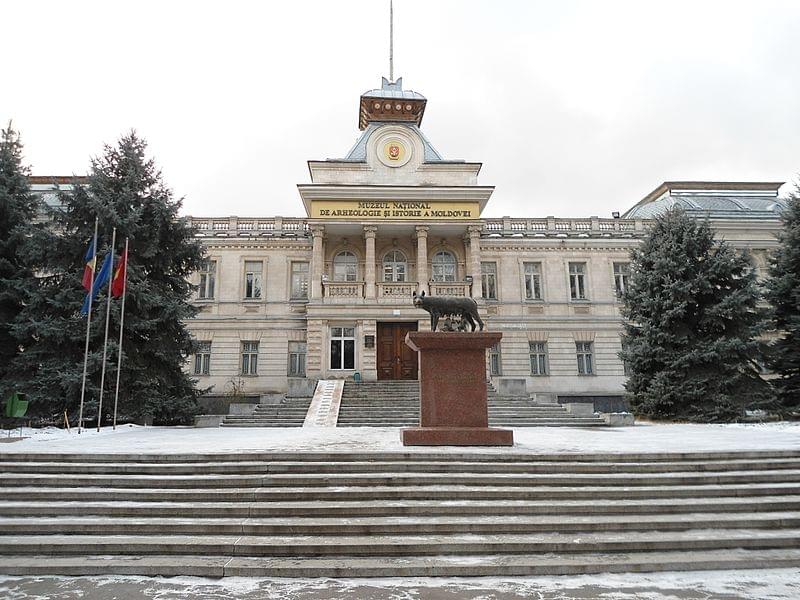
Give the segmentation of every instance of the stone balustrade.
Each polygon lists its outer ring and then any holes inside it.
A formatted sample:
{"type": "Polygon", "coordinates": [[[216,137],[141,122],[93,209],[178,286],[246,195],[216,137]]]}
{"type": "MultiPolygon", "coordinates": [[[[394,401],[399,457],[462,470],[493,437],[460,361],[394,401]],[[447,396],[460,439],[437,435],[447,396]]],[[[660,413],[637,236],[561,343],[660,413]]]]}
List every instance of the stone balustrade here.
{"type": "Polygon", "coordinates": [[[466,282],[430,282],[429,287],[431,296],[470,296],[470,284],[466,282]]]}
{"type": "MultiPolygon", "coordinates": [[[[482,219],[482,237],[630,237],[642,235],[650,224],[650,220],[636,219],[602,218],[594,217],[570,219],[547,217],[530,219],[507,218],[495,219],[482,219]]],[[[276,217],[267,219],[230,217],[218,218],[196,218],[188,217],[190,224],[196,227],[198,236],[222,236],[237,237],[268,236],[310,236],[310,226],[307,220],[302,218],[276,217]]],[[[380,235],[380,225],[378,225],[378,235],[380,235]]]]}
{"type": "Polygon", "coordinates": [[[327,281],[323,283],[324,298],[335,302],[340,301],[350,301],[364,298],[364,282],[349,282],[327,281]]]}

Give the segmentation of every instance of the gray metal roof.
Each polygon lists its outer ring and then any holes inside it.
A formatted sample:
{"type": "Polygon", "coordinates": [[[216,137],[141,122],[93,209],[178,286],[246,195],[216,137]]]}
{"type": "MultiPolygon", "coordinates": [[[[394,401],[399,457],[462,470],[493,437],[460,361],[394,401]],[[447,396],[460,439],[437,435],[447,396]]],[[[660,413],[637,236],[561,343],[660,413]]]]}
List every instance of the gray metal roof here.
{"type": "Polygon", "coordinates": [[[666,212],[676,206],[682,207],[687,213],[705,217],[716,218],[778,218],[786,207],[786,203],[782,199],[775,197],[754,197],[732,193],[724,195],[668,195],[635,207],[625,214],[625,218],[653,218],[666,212]]]}
{"type": "Polygon", "coordinates": [[[388,124],[398,127],[404,127],[409,129],[419,136],[422,141],[424,149],[424,162],[443,162],[444,160],[437,150],[436,150],[418,127],[414,123],[392,122],[371,122],[363,132],[343,160],[362,162],[366,161],[366,153],[367,141],[374,131],[383,125],[388,124]]]}
{"type": "Polygon", "coordinates": [[[386,78],[382,78],[382,88],[370,90],[361,95],[362,97],[375,98],[408,99],[411,100],[425,100],[425,97],[418,93],[411,90],[402,90],[402,77],[393,82],[389,82],[386,78]]]}

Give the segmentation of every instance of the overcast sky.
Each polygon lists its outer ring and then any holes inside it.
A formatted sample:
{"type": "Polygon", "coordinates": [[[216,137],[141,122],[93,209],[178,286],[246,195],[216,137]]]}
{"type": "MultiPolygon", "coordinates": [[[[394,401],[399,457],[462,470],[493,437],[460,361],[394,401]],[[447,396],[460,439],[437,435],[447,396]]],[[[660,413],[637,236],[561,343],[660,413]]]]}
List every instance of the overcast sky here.
{"type": "MultiPolygon", "coordinates": [[[[484,162],[479,182],[497,188],[483,216],[610,216],[611,210],[623,211],[665,180],[792,180],[800,169],[800,1],[775,1],[527,1],[395,0],[395,75],[429,100],[422,129],[443,157],[484,162]]],[[[26,159],[37,175],[85,174],[90,158],[132,127],[147,139],[168,185],[185,198],[184,213],[199,216],[303,216],[296,184],[309,182],[306,160],[343,156],[358,136],[358,98],[388,74],[388,0],[294,1],[290,2],[60,1],[13,0],[2,3],[0,121],[12,119],[26,146],[26,159]]]]}

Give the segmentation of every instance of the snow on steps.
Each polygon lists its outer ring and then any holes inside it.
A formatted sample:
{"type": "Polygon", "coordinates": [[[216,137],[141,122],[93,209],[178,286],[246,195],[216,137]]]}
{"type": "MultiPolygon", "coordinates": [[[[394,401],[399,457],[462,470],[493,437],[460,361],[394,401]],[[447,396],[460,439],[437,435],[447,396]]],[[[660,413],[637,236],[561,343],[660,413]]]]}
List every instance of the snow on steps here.
{"type": "Polygon", "coordinates": [[[766,451],[665,454],[505,454],[474,452],[289,452],[163,455],[131,454],[0,454],[0,572],[9,575],[87,575],[104,574],[307,577],[412,576],[515,576],[641,571],[800,567],[800,451],[766,451]]]}

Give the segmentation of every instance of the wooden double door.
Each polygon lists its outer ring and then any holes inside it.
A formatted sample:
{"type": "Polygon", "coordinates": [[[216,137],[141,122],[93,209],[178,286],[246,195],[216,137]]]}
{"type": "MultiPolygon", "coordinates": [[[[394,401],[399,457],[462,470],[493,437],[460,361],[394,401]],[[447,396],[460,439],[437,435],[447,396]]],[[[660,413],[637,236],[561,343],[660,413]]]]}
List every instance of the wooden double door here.
{"type": "Polygon", "coordinates": [[[418,357],[417,353],[405,344],[405,337],[408,332],[417,331],[417,323],[397,322],[378,322],[377,327],[377,372],[379,380],[417,380],[418,357]]]}

